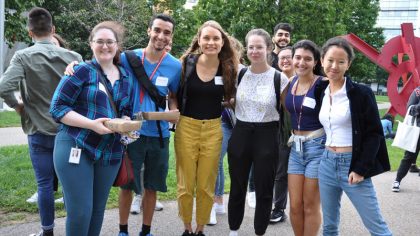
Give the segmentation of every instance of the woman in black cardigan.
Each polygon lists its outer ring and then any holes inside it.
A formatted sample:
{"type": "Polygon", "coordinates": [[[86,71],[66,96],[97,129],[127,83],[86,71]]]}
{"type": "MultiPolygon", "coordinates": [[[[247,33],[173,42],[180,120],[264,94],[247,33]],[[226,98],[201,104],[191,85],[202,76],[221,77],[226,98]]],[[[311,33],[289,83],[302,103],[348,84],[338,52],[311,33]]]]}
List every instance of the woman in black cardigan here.
{"type": "Polygon", "coordinates": [[[390,166],[384,137],[375,98],[371,90],[367,87],[355,83],[349,78],[344,75],[349,68],[354,57],[353,49],[345,39],[337,37],[327,41],[323,47],[321,61],[326,75],[329,81],[329,85],[324,93],[319,117],[327,135],[326,148],[319,169],[319,184],[323,216],[323,235],[339,235],[340,207],[341,196],[344,191],[360,215],[365,226],[372,235],[392,235],[381,214],[371,177],[389,170],[390,166]]]}

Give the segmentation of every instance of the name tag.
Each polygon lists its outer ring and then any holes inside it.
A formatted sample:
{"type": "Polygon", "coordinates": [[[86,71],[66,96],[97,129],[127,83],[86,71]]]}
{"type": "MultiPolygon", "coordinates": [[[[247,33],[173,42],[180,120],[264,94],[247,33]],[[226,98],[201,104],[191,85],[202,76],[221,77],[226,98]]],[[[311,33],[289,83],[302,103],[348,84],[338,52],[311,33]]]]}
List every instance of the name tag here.
{"type": "Polygon", "coordinates": [[[156,81],[155,85],[158,86],[167,86],[168,84],[168,79],[167,77],[163,77],[159,76],[156,78],[156,81]]]}
{"type": "Polygon", "coordinates": [[[81,149],[76,147],[75,148],[71,148],[69,159],[69,163],[75,164],[79,164],[80,162],[81,153],[81,149]]]}
{"type": "Polygon", "coordinates": [[[257,86],[257,90],[256,92],[258,96],[260,96],[267,95],[269,92],[270,87],[268,86],[257,86]]]}
{"type": "Polygon", "coordinates": [[[223,80],[222,76],[215,76],[214,81],[215,81],[215,85],[225,85],[223,84],[223,80]]]}
{"type": "Polygon", "coordinates": [[[315,99],[309,97],[305,97],[303,102],[303,106],[308,107],[312,109],[314,109],[316,105],[316,103],[315,99]]]}
{"type": "Polygon", "coordinates": [[[99,90],[103,92],[108,95],[105,87],[102,83],[99,83],[99,90]]]}

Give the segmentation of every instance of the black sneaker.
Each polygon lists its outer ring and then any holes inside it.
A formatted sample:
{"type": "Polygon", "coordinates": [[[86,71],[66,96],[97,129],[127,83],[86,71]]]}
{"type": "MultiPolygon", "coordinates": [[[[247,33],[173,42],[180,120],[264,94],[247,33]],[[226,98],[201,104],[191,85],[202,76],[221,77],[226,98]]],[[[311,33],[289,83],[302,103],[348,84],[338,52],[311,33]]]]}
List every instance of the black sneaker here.
{"type": "Polygon", "coordinates": [[[194,235],[198,236],[205,236],[205,235],[202,231],[198,231],[200,232],[196,232],[198,233],[194,235]]]}
{"type": "Polygon", "coordinates": [[[274,223],[283,222],[287,219],[287,216],[285,212],[284,213],[284,209],[274,209],[272,212],[271,216],[270,217],[270,223],[274,223]]]}
{"type": "Polygon", "coordinates": [[[409,172],[414,173],[419,173],[419,169],[416,164],[412,164],[410,167],[409,172]]]}
{"type": "Polygon", "coordinates": [[[192,232],[189,232],[189,230],[185,230],[183,234],[181,235],[184,236],[194,236],[196,235],[192,232]]]}

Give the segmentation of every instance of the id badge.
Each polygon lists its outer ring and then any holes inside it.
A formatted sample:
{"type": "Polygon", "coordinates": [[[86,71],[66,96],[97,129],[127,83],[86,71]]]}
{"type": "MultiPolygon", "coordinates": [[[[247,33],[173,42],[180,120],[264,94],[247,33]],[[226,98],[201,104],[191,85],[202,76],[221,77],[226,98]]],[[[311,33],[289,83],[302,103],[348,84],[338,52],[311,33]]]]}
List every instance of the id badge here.
{"type": "Polygon", "coordinates": [[[69,163],[75,164],[79,164],[80,162],[81,152],[82,150],[80,148],[74,147],[72,148],[71,149],[69,159],[69,163]]]}
{"type": "Polygon", "coordinates": [[[302,152],[303,150],[303,145],[302,138],[300,137],[295,137],[294,141],[296,150],[298,152],[302,152]]]}

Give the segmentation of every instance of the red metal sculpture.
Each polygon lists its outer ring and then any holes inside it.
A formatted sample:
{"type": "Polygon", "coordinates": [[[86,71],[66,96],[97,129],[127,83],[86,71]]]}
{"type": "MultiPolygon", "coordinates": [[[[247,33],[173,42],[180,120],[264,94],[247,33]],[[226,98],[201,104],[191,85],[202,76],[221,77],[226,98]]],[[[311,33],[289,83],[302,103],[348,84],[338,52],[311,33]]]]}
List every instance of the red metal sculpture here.
{"type": "Polygon", "coordinates": [[[387,88],[388,96],[390,100],[391,106],[388,112],[393,115],[399,114],[404,117],[406,113],[406,105],[412,91],[418,86],[420,86],[420,79],[419,75],[420,65],[420,38],[414,36],[414,32],[412,23],[403,23],[401,26],[402,34],[391,39],[384,45],[381,52],[379,52],[354,34],[349,34],[344,36],[353,46],[356,49],[362,53],[373,62],[389,73],[389,76],[387,82],[387,88]],[[403,85],[401,91],[398,91],[398,83],[401,78],[403,85]],[[393,59],[396,55],[397,57],[398,64],[394,63],[393,59]],[[403,62],[404,54],[409,58],[403,62]]]}

